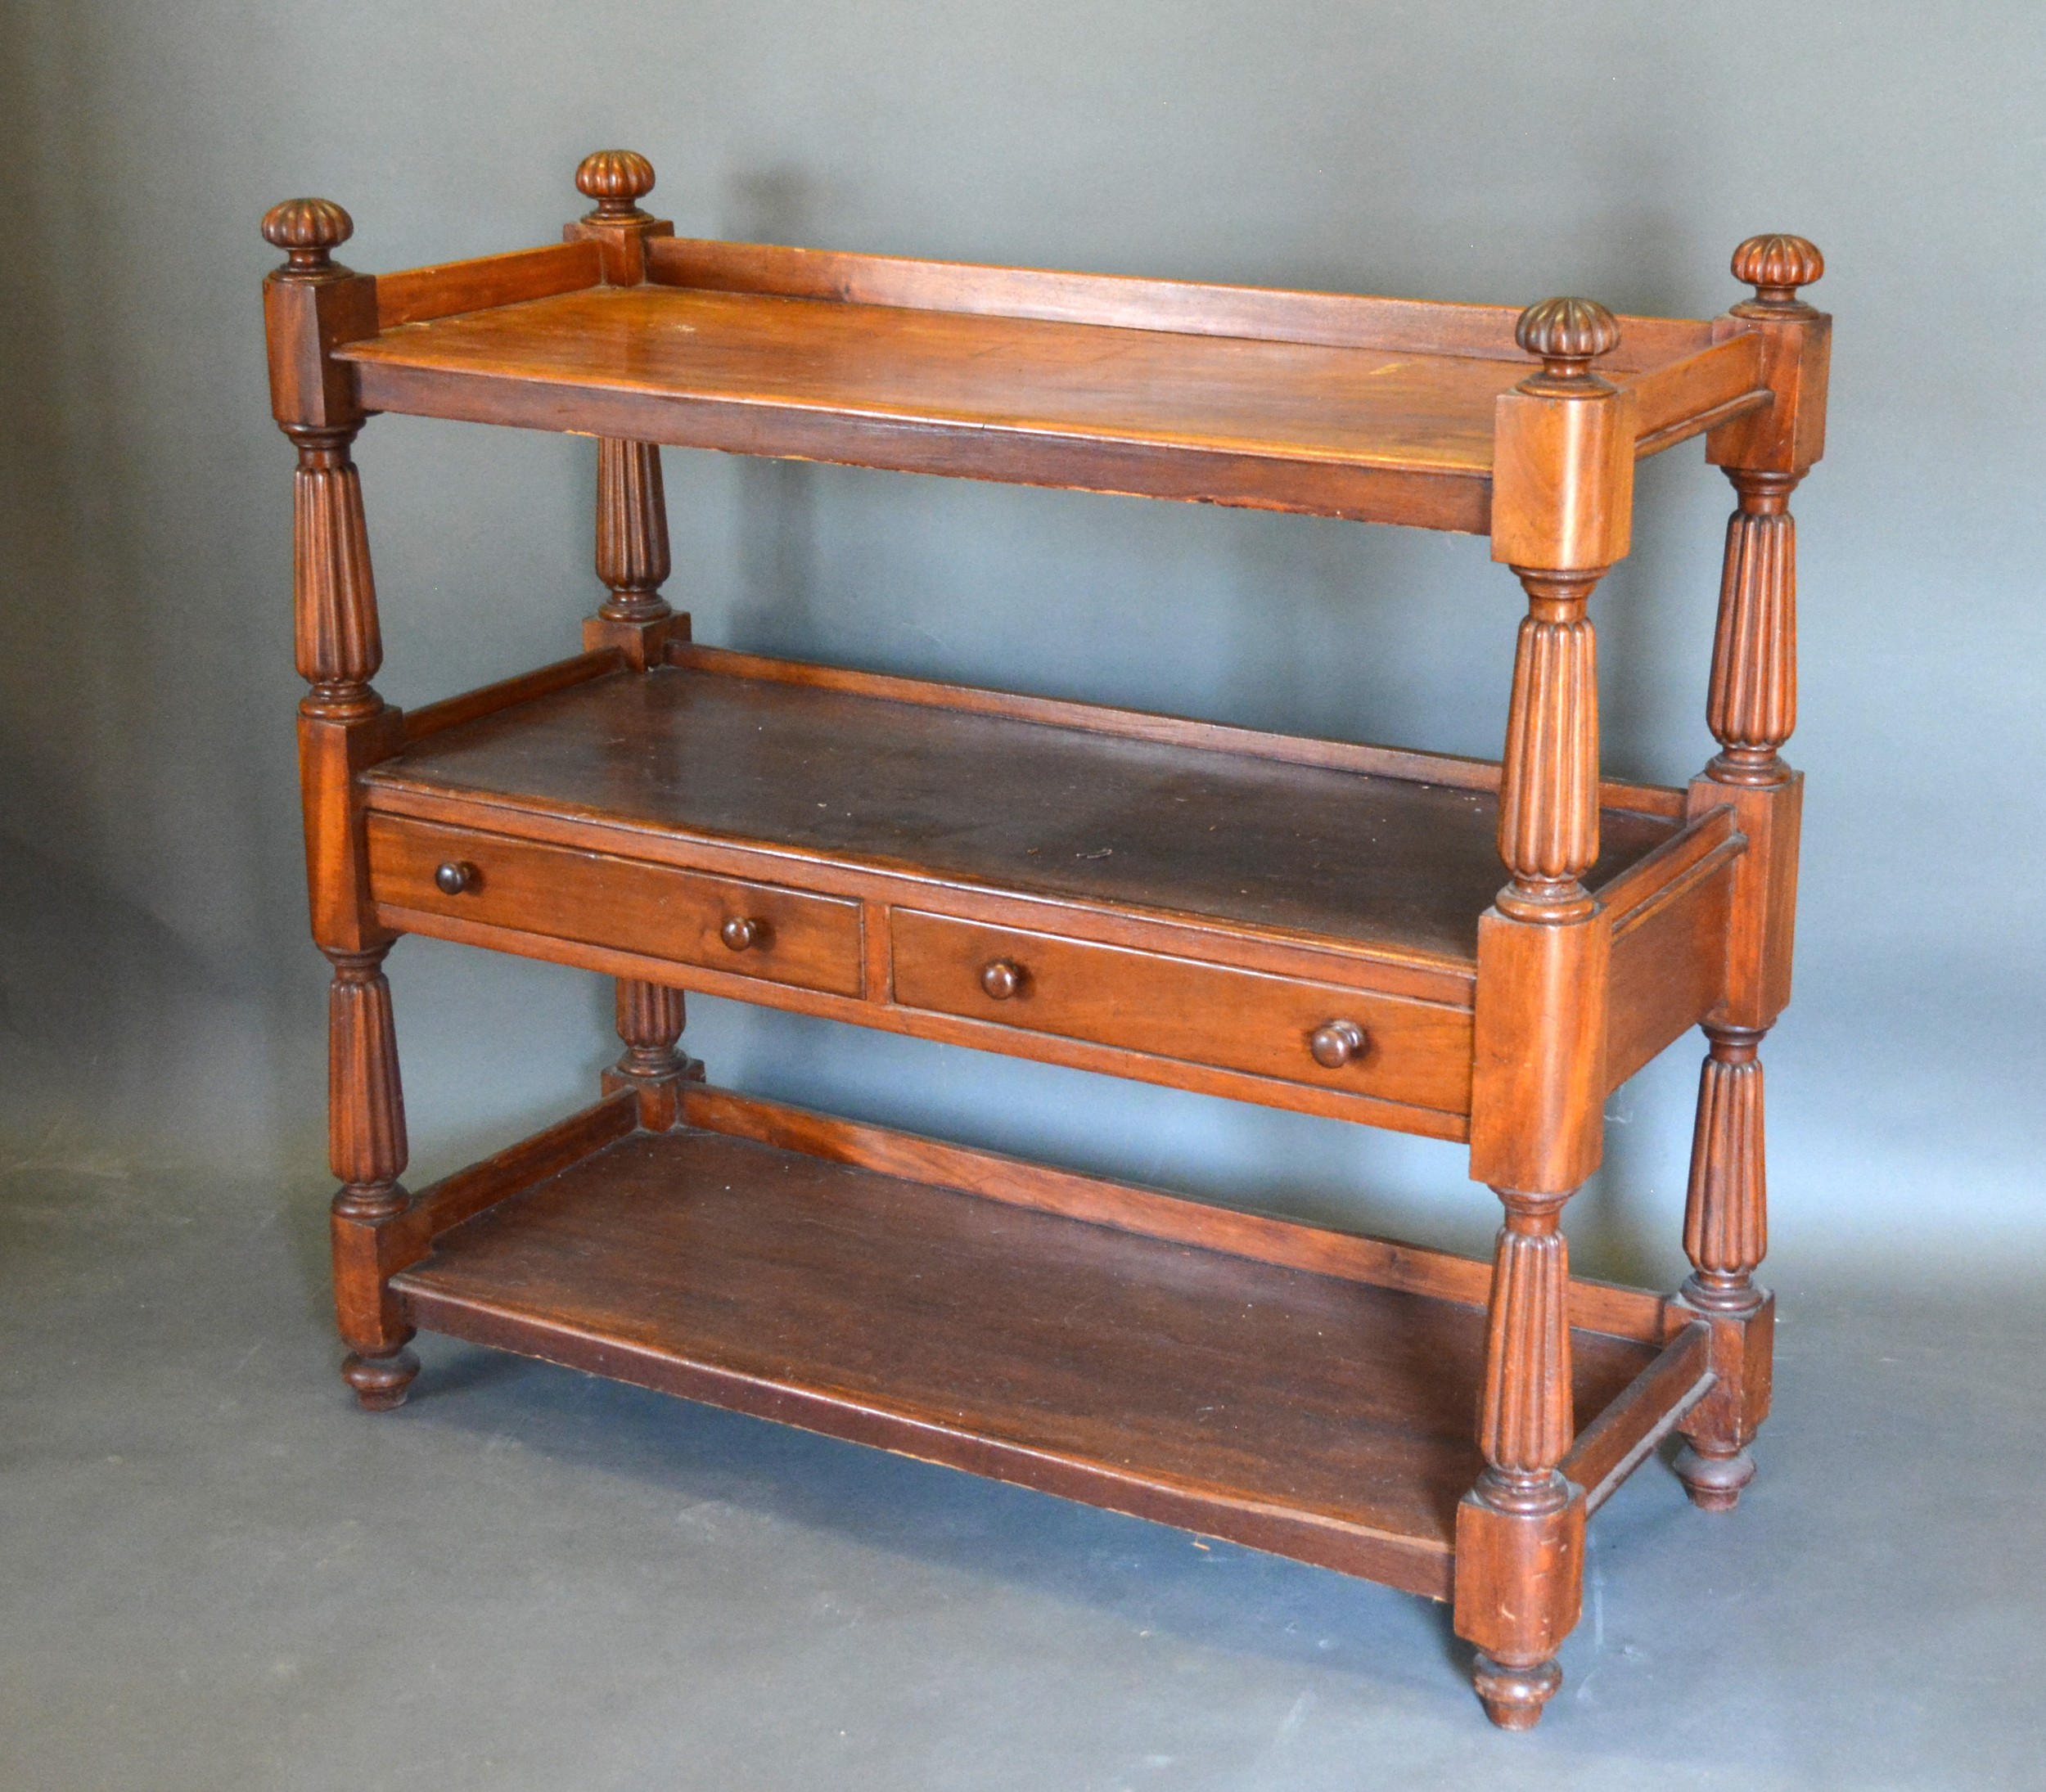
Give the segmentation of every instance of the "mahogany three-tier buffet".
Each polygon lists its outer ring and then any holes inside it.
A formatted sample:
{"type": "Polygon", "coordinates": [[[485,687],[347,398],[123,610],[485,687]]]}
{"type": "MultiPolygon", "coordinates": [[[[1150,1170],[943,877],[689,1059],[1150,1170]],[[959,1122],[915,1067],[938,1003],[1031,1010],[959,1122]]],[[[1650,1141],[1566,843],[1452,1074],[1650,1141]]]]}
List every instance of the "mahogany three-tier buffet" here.
{"type": "Polygon", "coordinates": [[[274,414],[295,448],[295,588],[304,813],[313,939],[329,961],[333,1276],[347,1383],[371,1410],[406,1398],[418,1327],[958,1466],[1449,1601],[1492,1720],[1527,1727],[1559,1687],[1557,1647],[1579,1619],[1586,1519],[1674,1432],[1676,1471],[1700,1507],[1734,1506],[1769,1402],[1773,1302],[1752,1276],[1765,1251],[1761,1041],[1788,1000],[1801,782],[1779,756],[1796,713],[1793,490],[1822,449],[1829,321],[1800,298],[1823,263],[1799,237],[1755,236],[1732,259],[1753,294],[1708,322],[1620,316],[1578,297],[1507,308],[953,264],[684,238],[640,208],[654,171],[635,153],[602,151],[576,173],[592,208],[554,245],[375,277],[334,262],[352,223],[331,201],[286,201],[262,226],[286,257],[264,288],[274,414]],[[700,642],[669,601],[661,444],[1239,506],[1481,534],[1525,597],[1498,763],[1305,737],[758,655],[700,642]],[[687,990],[1461,1143],[1504,1211],[1490,1263],[1192,1201],[723,1090],[679,1049],[687,990]],[[379,697],[380,628],[353,439],[379,412],[593,436],[598,603],[571,658],[403,714],[379,697]],[[614,979],[623,1052],[594,1105],[422,1191],[412,1192],[385,954],[407,933],[582,967],[614,979]],[[1602,777],[1591,593],[1629,547],[1636,462],[1698,436],[1734,488],[1705,713],[1721,750],[1684,789],[1602,777]],[[1561,1219],[1599,1159],[1608,1094],[1695,1025],[1706,1039],[1683,1239],[1693,1273],[1669,1294],[1571,1277],[1561,1219]]]}

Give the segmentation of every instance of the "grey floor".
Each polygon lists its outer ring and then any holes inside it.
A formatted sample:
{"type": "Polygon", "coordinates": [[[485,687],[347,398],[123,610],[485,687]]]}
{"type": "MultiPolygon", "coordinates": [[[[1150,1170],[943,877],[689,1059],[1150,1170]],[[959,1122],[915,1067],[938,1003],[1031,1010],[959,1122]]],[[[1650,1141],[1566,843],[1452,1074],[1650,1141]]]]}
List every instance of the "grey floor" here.
{"type": "Polygon", "coordinates": [[[0,1781],[6,1792],[335,1788],[994,1789],[1487,1787],[2026,1787],[2046,1785],[2046,1521],[2039,1490],[2046,1299],[1986,1290],[1905,1295],[1784,1285],[1777,1415],[1759,1451],[1763,1477],[1737,1515],[1696,1514],[1661,1463],[1647,1466],[1595,1520],[1584,1622],[1563,1655],[1568,1684],[1534,1736],[1508,1738],[1484,1724],[1440,1608],[1363,1583],[941,1470],[430,1339],[415,1403],[388,1417],[358,1414],[334,1375],[321,1259],[323,1190],[20,1169],[0,1179],[0,1781]]]}

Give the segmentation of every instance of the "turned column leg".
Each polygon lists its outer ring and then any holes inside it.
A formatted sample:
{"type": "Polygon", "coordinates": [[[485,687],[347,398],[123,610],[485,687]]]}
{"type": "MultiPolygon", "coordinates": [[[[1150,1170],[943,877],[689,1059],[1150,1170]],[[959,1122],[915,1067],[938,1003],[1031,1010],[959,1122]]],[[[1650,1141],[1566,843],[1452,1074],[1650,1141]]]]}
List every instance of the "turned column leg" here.
{"type": "Polygon", "coordinates": [[[388,947],[361,952],[328,952],[335,970],[330,997],[329,1142],[331,1166],[341,1184],[331,1205],[337,1320],[343,1339],[351,1348],[341,1371],[365,1409],[385,1410],[401,1405],[420,1363],[407,1346],[414,1330],[399,1317],[383,1273],[384,1231],[405,1212],[410,1198],[399,1180],[408,1155],[390,993],[381,968],[388,947]]]}
{"type": "Polygon", "coordinates": [[[1707,768],[1707,777],[1733,787],[1766,788],[1786,782],[1791,775],[1779,753],[1796,729],[1796,528],[1788,499],[1800,480],[1794,474],[1728,470],[1739,500],[1728,523],[1707,709],[1707,723],[1722,750],[1707,768]]]}
{"type": "Polygon", "coordinates": [[[1495,900],[1501,913],[1543,925],[1576,921],[1590,913],[1593,903],[1580,880],[1597,858],[1599,838],[1599,741],[1595,633],[1585,609],[1602,570],[1553,574],[1516,568],[1528,597],[1528,613],[1520,625],[1502,774],[1498,830],[1499,851],[1512,879],[1495,900]]]}
{"type": "Polygon", "coordinates": [[[1769,1296],[1751,1281],[1767,1249],[1762,1068],[1757,1055],[1761,1030],[1709,1025],[1710,1053],[1702,1065],[1683,1240],[1694,1271],[1683,1287],[1682,1299],[1715,1326],[1715,1358],[1728,1366],[1713,1392],[1685,1417],[1686,1442],[1674,1466],[1694,1503],[1706,1510],[1730,1510],[1756,1471],[1747,1448],[1768,1408],[1773,1309],[1769,1296]]]}
{"type": "Polygon", "coordinates": [[[1554,1652],[1579,1619],[1584,1519],[1583,1497],[1558,1471],[1575,1437],[1568,1310],[1568,1249],[1557,1222],[1567,1196],[1501,1190],[1506,1216],[1496,1246],[1478,1434],[1487,1466],[1458,1510],[1457,1532],[1456,1625],[1478,1645],[1472,1682],[1489,1718],[1502,1728],[1531,1728],[1562,1683],[1554,1652]]]}
{"type": "Polygon", "coordinates": [[[685,996],[683,991],[636,979],[620,979],[616,985],[615,1011],[617,1032],[626,1049],[603,1083],[607,1092],[629,1087],[638,1095],[641,1126],[653,1131],[668,1130],[680,1122],[683,1083],[704,1080],[704,1065],[676,1048],[686,1024],[685,996]]]}
{"type": "Polygon", "coordinates": [[[1492,553],[1519,576],[1528,606],[1519,630],[1501,776],[1498,849],[1509,878],[1479,924],[1471,1140],[1472,1177],[1490,1185],[1505,1209],[1495,1250],[1476,1437],[1485,1466],[1456,1515],[1455,1632],[1476,1646],[1473,1685],[1491,1721],[1509,1730],[1531,1727],[1562,1682],[1556,1650],[1579,1619],[1584,1560],[1584,1497],[1560,1471],[1575,1440],[1567,1247],[1559,1225],[1565,1204],[1601,1159],[1609,929],[1584,880],[1600,853],[1600,765],[1596,640],[1587,602],[1602,572],[1628,550],[1633,447],[1619,393],[1590,369],[1620,339],[1612,316],[1592,301],[1558,298],[1523,313],[1515,336],[1543,366],[1498,402],[1492,553]]]}
{"type": "Polygon", "coordinates": [[[294,483],[294,592],[296,665],[310,688],[299,706],[300,768],[313,938],[333,966],[329,1006],[329,1137],[331,1167],[341,1182],[330,1213],[337,1326],[349,1351],[342,1371],[363,1407],[384,1410],[401,1404],[419,1364],[406,1345],[413,1335],[387,1288],[397,1230],[410,1200],[399,1178],[407,1163],[407,1141],[390,993],[381,967],[394,935],[378,920],[369,889],[361,770],[403,745],[399,719],[372,687],[383,652],[359,477],[349,451],[364,419],[350,372],[331,358],[336,346],[376,332],[375,281],[332,263],[331,253],[353,231],[345,210],[326,200],[286,200],[265,214],[263,235],[289,257],[264,282],[273,414],[298,451],[294,483]]]}
{"type": "Polygon", "coordinates": [[[1684,1419],[1685,1446],[1674,1465],[1693,1502],[1706,1511],[1730,1510],[1756,1472],[1749,1447],[1769,1407],[1773,1300],[1752,1281],[1767,1248],[1763,1077],[1758,1048],[1787,997],[1799,786],[1779,752],[1796,723],[1795,523],[1787,507],[1796,474],[1728,469],[1739,502],[1729,521],[1706,718],[1721,748],[1694,789],[1693,808],[1715,799],[1735,806],[1751,846],[1735,889],[1736,933],[1728,997],[1704,1029],[1710,1046],[1701,1074],[1683,1242],[1693,1269],[1679,1298],[1712,1327],[1715,1387],[1684,1419]]]}
{"type": "Polygon", "coordinates": [[[596,543],[596,570],[610,592],[597,614],[609,620],[636,624],[659,620],[672,613],[659,590],[672,570],[660,449],[656,444],[624,439],[599,438],[596,543]]]}
{"type": "Polygon", "coordinates": [[[1709,1511],[1733,1508],[1756,1471],[1748,1448],[1769,1408],[1774,1301],[1753,1279],[1767,1249],[1762,1041],[1789,999],[1801,781],[1779,754],[1795,729],[1797,709],[1796,525],[1788,502],[1823,448],[1829,322],[1799,296],[1823,273],[1823,258],[1803,238],[1772,234],[1745,241],[1733,256],[1733,275],[1755,286],[1754,299],[1735,305],[1717,334],[1737,329],[1755,336],[1774,403],[1708,436],[1708,458],[1725,471],[1738,499],[1728,522],[1706,715],[1720,750],[1691,788],[1691,813],[1730,805],[1747,844],[1733,888],[1725,993],[1704,1029],[1710,1047],[1701,1072],[1683,1239],[1692,1269],[1678,1298],[1710,1326],[1715,1387],[1685,1417],[1676,1470],[1695,1504],[1709,1511]]]}
{"type": "Polygon", "coordinates": [[[667,639],[688,639],[688,619],[674,612],[659,591],[672,569],[660,448],[651,443],[600,437],[595,532],[595,568],[609,595],[584,627],[585,647],[619,646],[640,670],[659,664],[667,639]]]}

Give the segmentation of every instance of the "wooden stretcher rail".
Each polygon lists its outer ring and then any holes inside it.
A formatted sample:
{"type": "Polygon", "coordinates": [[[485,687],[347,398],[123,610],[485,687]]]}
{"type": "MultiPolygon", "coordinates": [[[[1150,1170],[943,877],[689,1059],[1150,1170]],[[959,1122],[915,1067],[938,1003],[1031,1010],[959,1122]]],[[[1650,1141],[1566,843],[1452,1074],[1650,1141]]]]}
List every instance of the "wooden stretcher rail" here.
{"type": "Polygon", "coordinates": [[[1763,377],[1760,340],[1755,335],[1741,333],[1622,382],[1634,394],[1636,458],[1643,458],[1735,417],[1768,407],[1773,398],[1763,377]]]}
{"type": "Polygon", "coordinates": [[[1713,1387],[1710,1326],[1694,1321],[1680,1330],[1661,1355],[1579,1437],[1560,1467],[1566,1479],[1584,1488],[1587,1511],[1595,1511],[1713,1387]]]}

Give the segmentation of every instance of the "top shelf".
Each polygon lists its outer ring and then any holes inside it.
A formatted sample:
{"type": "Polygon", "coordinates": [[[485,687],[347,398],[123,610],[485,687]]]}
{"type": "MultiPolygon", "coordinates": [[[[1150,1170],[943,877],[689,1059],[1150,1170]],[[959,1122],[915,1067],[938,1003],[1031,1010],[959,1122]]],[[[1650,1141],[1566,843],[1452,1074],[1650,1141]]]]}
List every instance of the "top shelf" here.
{"type": "MultiPolygon", "coordinates": [[[[1491,529],[1496,401],[1537,367],[1514,343],[1516,310],[933,263],[658,236],[647,239],[644,283],[606,286],[599,245],[588,241],[377,278],[375,331],[332,350],[353,367],[363,407],[767,455],[1291,511],[1482,534],[1491,529]]],[[[1704,322],[1621,317],[1619,347],[1598,359],[1597,372],[1626,393],[1637,457],[1770,403],[1758,338],[1733,318],[1704,322]]]]}

